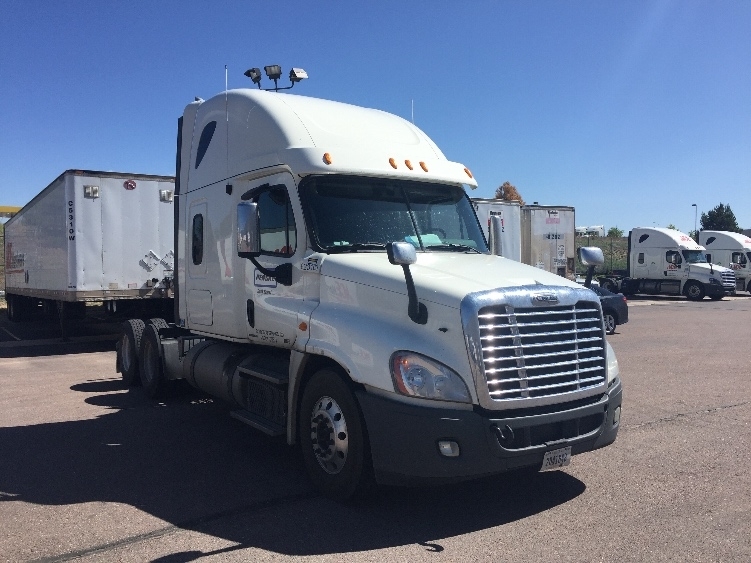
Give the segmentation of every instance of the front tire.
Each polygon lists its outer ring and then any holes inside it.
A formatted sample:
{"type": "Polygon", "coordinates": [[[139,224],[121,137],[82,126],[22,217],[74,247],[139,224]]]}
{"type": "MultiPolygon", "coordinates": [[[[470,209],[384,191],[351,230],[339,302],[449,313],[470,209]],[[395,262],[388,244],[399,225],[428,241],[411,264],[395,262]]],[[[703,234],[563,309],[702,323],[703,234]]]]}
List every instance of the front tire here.
{"type": "Polygon", "coordinates": [[[705,295],[705,291],[703,287],[700,283],[694,282],[689,282],[684,289],[684,293],[689,300],[695,301],[699,301],[703,299],[705,295]]]}
{"type": "Polygon", "coordinates": [[[299,433],[304,463],[313,484],[327,496],[342,501],[364,495],[374,484],[368,441],[360,409],[352,392],[341,376],[332,369],[325,368],[315,373],[304,389],[299,412],[299,433]]]}
{"type": "Polygon", "coordinates": [[[613,313],[609,312],[604,312],[604,319],[606,334],[610,335],[614,334],[617,325],[617,321],[613,313]]]}

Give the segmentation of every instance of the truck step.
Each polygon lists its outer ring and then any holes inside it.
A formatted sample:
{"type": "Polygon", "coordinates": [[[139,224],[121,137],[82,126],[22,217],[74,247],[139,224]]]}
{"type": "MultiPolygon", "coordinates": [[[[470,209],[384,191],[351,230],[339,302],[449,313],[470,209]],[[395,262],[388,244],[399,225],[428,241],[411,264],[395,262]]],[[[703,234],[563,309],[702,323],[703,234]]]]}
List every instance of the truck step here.
{"type": "Polygon", "coordinates": [[[289,361],[284,358],[278,358],[273,356],[259,355],[254,355],[243,361],[236,369],[239,376],[255,378],[277,385],[286,385],[288,382],[289,361]]]}
{"type": "Polygon", "coordinates": [[[286,428],[280,424],[267,420],[246,410],[235,410],[230,412],[231,416],[236,419],[271,436],[283,436],[286,432],[286,428]]]}

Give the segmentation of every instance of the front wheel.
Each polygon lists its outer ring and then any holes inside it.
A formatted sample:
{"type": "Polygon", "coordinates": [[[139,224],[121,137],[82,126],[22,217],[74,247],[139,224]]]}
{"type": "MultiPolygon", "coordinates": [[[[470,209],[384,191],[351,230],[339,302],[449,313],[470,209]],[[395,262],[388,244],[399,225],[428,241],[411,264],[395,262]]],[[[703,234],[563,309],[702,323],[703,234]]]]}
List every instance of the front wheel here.
{"type": "Polygon", "coordinates": [[[684,292],[686,296],[689,300],[695,301],[699,301],[703,299],[705,295],[704,287],[699,283],[695,282],[689,282],[686,286],[684,292]]]}
{"type": "Polygon", "coordinates": [[[611,335],[615,333],[617,322],[615,316],[609,312],[605,312],[604,315],[604,319],[606,334],[611,335]]]}
{"type": "Polygon", "coordinates": [[[372,466],[366,434],[360,410],[354,395],[340,375],[332,369],[325,368],[315,373],[304,389],[299,414],[299,435],[305,466],[314,485],[326,495],[338,500],[347,500],[364,494],[373,484],[372,466]]]}

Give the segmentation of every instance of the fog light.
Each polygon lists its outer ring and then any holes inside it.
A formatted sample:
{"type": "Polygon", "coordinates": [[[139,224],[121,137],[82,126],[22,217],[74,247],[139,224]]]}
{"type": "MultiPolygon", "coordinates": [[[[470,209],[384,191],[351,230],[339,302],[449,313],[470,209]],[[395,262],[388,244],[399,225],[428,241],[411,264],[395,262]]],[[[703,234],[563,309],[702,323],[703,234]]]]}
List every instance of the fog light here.
{"type": "Polygon", "coordinates": [[[615,409],[613,419],[613,426],[617,426],[619,424],[621,413],[621,408],[620,406],[615,409]]]}
{"type": "Polygon", "coordinates": [[[441,454],[446,457],[458,457],[460,452],[459,446],[457,442],[451,441],[438,441],[438,447],[441,454]]]}

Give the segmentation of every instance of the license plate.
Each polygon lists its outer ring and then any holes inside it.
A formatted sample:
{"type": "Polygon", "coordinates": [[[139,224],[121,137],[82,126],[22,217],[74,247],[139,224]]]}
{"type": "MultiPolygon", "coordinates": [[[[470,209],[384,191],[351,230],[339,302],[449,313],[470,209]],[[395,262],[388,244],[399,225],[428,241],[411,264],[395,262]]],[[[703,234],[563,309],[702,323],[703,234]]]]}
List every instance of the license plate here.
{"type": "Polygon", "coordinates": [[[546,452],[544,457],[540,471],[545,471],[552,470],[569,465],[571,458],[571,446],[562,448],[546,452]]]}

